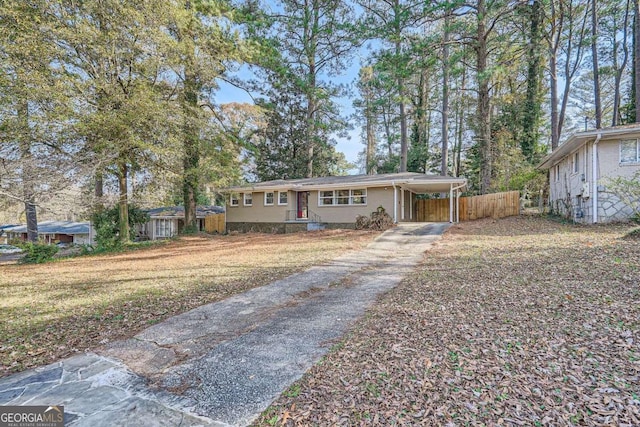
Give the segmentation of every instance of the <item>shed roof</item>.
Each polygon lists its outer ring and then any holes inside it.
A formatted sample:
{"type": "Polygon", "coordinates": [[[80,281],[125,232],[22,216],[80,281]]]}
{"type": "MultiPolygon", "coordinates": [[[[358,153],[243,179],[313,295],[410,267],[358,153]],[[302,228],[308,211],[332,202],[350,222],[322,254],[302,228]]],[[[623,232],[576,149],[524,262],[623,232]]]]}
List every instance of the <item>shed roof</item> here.
{"type": "MultiPolygon", "coordinates": [[[[184,206],[174,206],[172,207],[162,207],[151,209],[145,211],[152,219],[167,219],[184,218],[184,206]]],[[[197,206],[196,211],[196,218],[203,218],[207,216],[222,213],[224,213],[224,208],[219,206],[197,206]]]]}
{"type": "Polygon", "coordinates": [[[369,175],[355,175],[322,177],[268,181],[227,188],[226,191],[231,192],[290,190],[300,191],[309,190],[317,190],[337,188],[377,187],[396,186],[401,186],[416,193],[426,193],[447,192],[452,188],[458,187],[462,188],[466,187],[466,179],[461,177],[454,177],[435,175],[430,175],[412,172],[369,175]]]}
{"type": "MultiPolygon", "coordinates": [[[[89,234],[90,230],[90,222],[53,221],[44,221],[39,223],[38,224],[38,234],[65,234],[69,235],[84,234],[89,234]]],[[[19,225],[11,227],[5,229],[6,232],[19,233],[27,233],[27,225],[19,225]]]]}

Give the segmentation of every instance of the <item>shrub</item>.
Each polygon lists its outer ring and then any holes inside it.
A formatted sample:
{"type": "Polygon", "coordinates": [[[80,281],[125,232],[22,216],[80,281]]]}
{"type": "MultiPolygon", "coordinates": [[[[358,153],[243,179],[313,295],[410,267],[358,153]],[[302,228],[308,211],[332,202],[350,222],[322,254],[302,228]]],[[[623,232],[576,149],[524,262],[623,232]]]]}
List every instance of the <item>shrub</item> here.
{"type": "MultiPolygon", "coordinates": [[[[121,242],[119,238],[119,207],[115,205],[112,209],[96,211],[91,218],[96,230],[96,239],[98,251],[107,251],[117,249],[121,247],[121,242]]],[[[144,223],[148,221],[148,215],[133,205],[129,205],[128,208],[130,231],[130,238],[133,239],[136,233],[136,229],[135,225],[144,223]]]]}
{"type": "Polygon", "coordinates": [[[19,246],[24,250],[24,255],[20,262],[28,264],[39,263],[43,263],[52,260],[54,256],[58,251],[59,249],[56,245],[52,245],[39,243],[26,242],[28,243],[23,243],[19,246]]]}

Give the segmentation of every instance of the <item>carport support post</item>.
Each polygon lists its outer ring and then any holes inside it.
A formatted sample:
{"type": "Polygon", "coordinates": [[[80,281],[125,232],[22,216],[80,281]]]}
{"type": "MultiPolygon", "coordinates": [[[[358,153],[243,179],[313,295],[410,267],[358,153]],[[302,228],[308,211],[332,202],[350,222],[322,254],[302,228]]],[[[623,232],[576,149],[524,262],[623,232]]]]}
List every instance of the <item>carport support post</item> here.
{"type": "Polygon", "coordinates": [[[453,223],[453,184],[450,184],[450,193],[449,197],[450,213],[450,218],[449,222],[452,223],[453,223]]]}
{"type": "Polygon", "coordinates": [[[395,182],[392,181],[393,190],[394,202],[393,221],[395,223],[397,223],[397,202],[398,204],[397,198],[397,194],[395,182]]]}

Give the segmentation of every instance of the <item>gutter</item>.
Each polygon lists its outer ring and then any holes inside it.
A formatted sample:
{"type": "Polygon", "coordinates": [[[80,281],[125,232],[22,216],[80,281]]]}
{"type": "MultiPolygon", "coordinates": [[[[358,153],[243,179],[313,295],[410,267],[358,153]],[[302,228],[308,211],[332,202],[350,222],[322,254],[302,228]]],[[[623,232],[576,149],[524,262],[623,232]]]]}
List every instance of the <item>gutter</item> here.
{"type": "Polygon", "coordinates": [[[395,181],[392,181],[391,184],[393,188],[394,201],[394,205],[393,218],[394,224],[397,224],[397,196],[396,185],[395,181]]]}
{"type": "Polygon", "coordinates": [[[592,179],[593,183],[592,187],[592,210],[593,208],[592,220],[593,224],[598,222],[598,199],[597,176],[597,151],[598,144],[602,136],[602,133],[598,133],[596,138],[593,144],[592,161],[592,179]]]}

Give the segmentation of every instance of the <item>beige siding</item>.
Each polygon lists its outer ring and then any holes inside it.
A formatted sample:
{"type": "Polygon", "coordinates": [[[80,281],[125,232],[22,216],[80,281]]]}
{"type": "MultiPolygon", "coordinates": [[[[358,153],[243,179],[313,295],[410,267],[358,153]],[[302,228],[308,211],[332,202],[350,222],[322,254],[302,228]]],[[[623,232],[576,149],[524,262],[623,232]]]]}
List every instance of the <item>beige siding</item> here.
{"type": "Polygon", "coordinates": [[[386,187],[382,188],[367,188],[367,205],[361,205],[325,206],[319,206],[319,191],[311,191],[309,197],[309,209],[320,216],[323,222],[332,223],[355,223],[356,217],[360,215],[368,216],[380,206],[384,207],[388,214],[393,218],[393,187],[386,187]]]}
{"type": "MultiPolygon", "coordinates": [[[[368,216],[380,206],[384,207],[388,214],[393,218],[393,187],[367,188],[367,205],[319,206],[319,191],[310,191],[308,198],[308,209],[319,216],[322,222],[329,223],[355,223],[357,215],[364,215],[368,216]]],[[[286,221],[288,211],[297,211],[297,193],[293,191],[288,191],[288,206],[278,206],[277,191],[275,195],[276,200],[273,206],[264,206],[264,192],[253,192],[253,206],[244,206],[243,199],[243,194],[239,194],[239,206],[231,206],[229,202],[226,207],[227,223],[281,223],[286,221]]],[[[409,221],[411,216],[411,208],[409,192],[405,190],[405,221],[409,221]]],[[[398,205],[397,212],[399,222],[401,219],[401,192],[398,188],[398,205]]]]}
{"type": "Polygon", "coordinates": [[[277,223],[285,221],[287,210],[292,210],[296,209],[295,192],[288,191],[288,201],[287,205],[278,205],[278,192],[276,191],[274,195],[274,205],[265,205],[265,192],[252,192],[252,206],[244,206],[244,193],[239,194],[239,206],[232,206],[228,202],[226,208],[227,222],[273,222],[277,223]]]}

